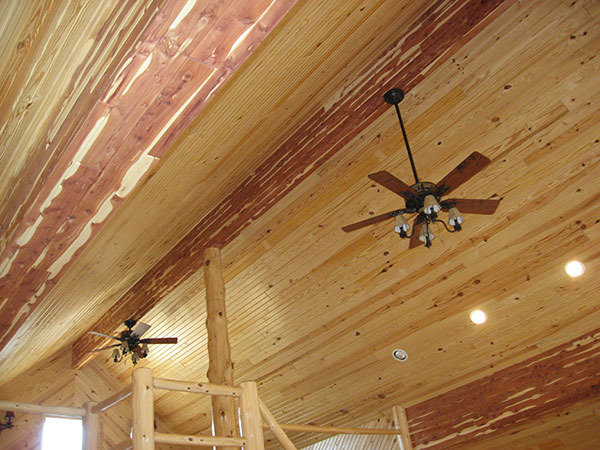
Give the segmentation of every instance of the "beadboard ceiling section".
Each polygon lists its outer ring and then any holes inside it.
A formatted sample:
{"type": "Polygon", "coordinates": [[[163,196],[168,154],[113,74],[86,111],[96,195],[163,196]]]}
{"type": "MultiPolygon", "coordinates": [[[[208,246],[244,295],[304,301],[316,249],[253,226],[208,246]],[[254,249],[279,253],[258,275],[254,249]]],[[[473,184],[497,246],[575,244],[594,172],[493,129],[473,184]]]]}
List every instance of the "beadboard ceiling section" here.
{"type": "Polygon", "coordinates": [[[0,347],[4,348],[36,309],[46,301],[50,292],[134,189],[144,182],[170,146],[266,36],[294,3],[290,0],[204,2],[190,0],[161,2],[63,2],[59,5],[39,3],[36,8],[15,1],[3,3],[8,14],[23,15],[23,21],[34,21],[33,29],[18,30],[21,39],[11,51],[17,55],[6,74],[6,108],[1,139],[3,148],[16,150],[3,152],[4,166],[2,193],[7,200],[2,204],[3,236],[0,260],[0,296],[2,303],[0,347]]]}
{"type": "MultiPolygon", "coordinates": [[[[596,448],[600,427],[599,354],[600,228],[600,4],[594,0],[528,2],[499,0],[172,1],[2,2],[2,29],[0,161],[0,251],[0,383],[8,382],[71,343],[74,368],[100,364],[123,384],[131,377],[131,362],[115,364],[104,354],[88,353],[106,342],[86,333],[89,329],[112,334],[122,330],[122,321],[133,316],[153,326],[146,336],[178,336],[178,345],[156,346],[140,364],[152,367],[157,377],[204,381],[208,365],[202,253],[207,246],[221,247],[235,380],[258,380],[261,398],[280,422],[357,427],[376,422],[389,427],[393,405],[405,407],[414,448],[596,448]],[[404,206],[402,199],[366,178],[383,169],[410,183],[411,171],[394,108],[382,101],[389,88],[401,87],[407,94],[400,106],[421,179],[437,182],[475,150],[491,159],[491,164],[452,193],[458,198],[503,199],[494,215],[466,215],[462,232],[451,234],[435,227],[433,247],[408,249],[387,221],[345,234],[340,227],[404,206]],[[581,278],[569,278],[562,267],[570,259],[582,260],[587,270],[581,278]],[[485,325],[473,325],[468,314],[477,307],[489,315],[485,325]],[[397,347],[409,353],[405,363],[391,358],[397,347]]],[[[160,391],[154,407],[169,429],[180,434],[205,434],[211,429],[210,400],[160,391]]],[[[327,436],[294,432],[289,435],[300,449],[324,440],[327,436]]],[[[358,449],[372,441],[347,438],[330,442],[358,449]]],[[[267,433],[268,448],[279,448],[267,433]]]]}

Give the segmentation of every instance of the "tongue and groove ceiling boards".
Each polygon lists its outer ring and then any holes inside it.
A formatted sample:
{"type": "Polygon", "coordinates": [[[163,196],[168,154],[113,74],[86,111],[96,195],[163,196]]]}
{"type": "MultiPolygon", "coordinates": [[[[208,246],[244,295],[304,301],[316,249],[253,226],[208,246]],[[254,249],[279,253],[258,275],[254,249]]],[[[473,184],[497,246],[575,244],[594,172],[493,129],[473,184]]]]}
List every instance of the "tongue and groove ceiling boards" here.
{"type": "MultiPolygon", "coordinates": [[[[74,322],[75,305],[67,303],[68,312],[55,307],[49,297],[64,275],[134,189],[148,178],[169,147],[293,5],[291,0],[244,2],[200,2],[191,1],[141,2],[136,15],[131,12],[134,3],[102,2],[106,10],[98,11],[98,1],[79,4],[64,2],[53,10],[52,4],[40,5],[38,10],[28,11],[33,19],[48,16],[48,41],[31,41],[31,53],[21,59],[32,58],[38,65],[47,60],[48,68],[23,64],[23,78],[38,79],[34,86],[11,84],[16,97],[23,97],[23,91],[30,88],[32,93],[24,97],[31,114],[24,114],[21,107],[24,98],[19,98],[7,112],[3,148],[21,145],[21,151],[2,154],[7,160],[5,177],[8,202],[3,204],[2,281],[0,287],[3,304],[1,346],[19,348],[23,339],[35,339],[30,330],[36,329],[37,339],[48,339],[35,325],[53,323],[59,333],[74,322]],[[36,130],[41,139],[32,141],[27,130],[21,131],[24,123],[36,130]],[[39,306],[51,308],[61,318],[38,311],[39,306]],[[42,115],[48,123],[45,129],[34,114],[42,115]],[[37,310],[38,318],[21,327],[37,310]],[[64,39],[64,34],[77,36],[80,41],[64,39]],[[83,14],[89,9],[94,22],[83,14]],[[72,30],[80,23],[85,30],[72,30]],[[15,136],[23,142],[11,142],[15,136]],[[32,167],[39,170],[29,176],[32,167]]],[[[20,2],[5,2],[6,7],[18,13],[20,2]]],[[[17,53],[25,45],[22,40],[15,46],[17,53]]],[[[23,39],[28,40],[27,30],[22,30],[23,39]]],[[[87,298],[80,305],[86,308],[87,298]]]]}
{"type": "MultiPolygon", "coordinates": [[[[2,44],[9,56],[2,66],[2,201],[1,282],[2,381],[13,378],[62,346],[73,344],[73,363],[79,368],[90,360],[88,351],[103,343],[84,332],[91,329],[113,334],[130,315],[153,325],[147,336],[178,335],[180,344],[152,349],[147,362],[159,377],[204,380],[207,366],[202,250],[211,244],[222,248],[235,379],[257,379],[262,399],[281,422],[359,426],[390,415],[393,404],[405,406],[415,447],[519,445],[518,436],[527,436],[524,446],[571,445],[575,428],[580,448],[591,448],[600,428],[598,387],[600,302],[598,298],[600,139],[600,5],[595,1],[297,1],[256,2],[131,2],[126,9],[120,2],[50,2],[36,6],[4,1],[2,44]],[[432,248],[408,250],[387,221],[346,235],[340,227],[401,206],[398,197],[371,182],[366,175],[384,169],[407,181],[411,174],[394,110],[382,101],[384,91],[399,86],[408,93],[401,106],[419,173],[424,180],[436,182],[475,150],[487,156],[493,163],[453,194],[457,197],[503,199],[495,216],[467,216],[462,233],[438,235],[432,248]],[[585,261],[588,272],[580,279],[570,280],[561,268],[570,257],[585,261]],[[467,318],[474,307],[487,311],[489,322],[476,328],[467,318]],[[396,362],[390,355],[396,347],[409,352],[406,363],[396,362]]],[[[210,429],[210,401],[160,392],[155,410],[173,432],[198,435],[210,429]]],[[[103,354],[98,359],[119,379],[126,383],[132,368],[109,362],[103,354]]],[[[298,434],[292,437],[300,448],[325,436],[298,434]]]]}

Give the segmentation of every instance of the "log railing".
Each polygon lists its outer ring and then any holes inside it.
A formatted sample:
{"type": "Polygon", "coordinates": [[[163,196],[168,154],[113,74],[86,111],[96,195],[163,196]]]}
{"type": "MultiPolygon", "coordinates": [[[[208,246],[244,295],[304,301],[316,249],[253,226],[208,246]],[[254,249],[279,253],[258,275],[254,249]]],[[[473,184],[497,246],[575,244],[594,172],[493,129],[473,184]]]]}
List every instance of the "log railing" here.
{"type": "Polygon", "coordinates": [[[133,371],[133,384],[99,402],[88,402],[81,408],[43,405],[0,401],[0,410],[9,410],[41,414],[49,416],[83,419],[84,429],[84,450],[96,450],[101,447],[100,424],[99,414],[131,396],[133,400],[133,419],[132,436],[113,446],[110,450],[123,450],[132,448],[136,450],[153,450],[156,444],[164,444],[209,447],[243,447],[247,450],[264,450],[263,428],[269,428],[285,450],[297,450],[284,431],[338,434],[403,435],[398,444],[404,443],[404,450],[410,449],[410,440],[404,411],[400,407],[394,410],[395,419],[398,429],[373,429],[315,426],[278,423],[266,406],[259,398],[256,382],[244,382],[239,386],[228,386],[202,382],[198,383],[158,378],[154,378],[151,368],[139,368],[133,371]],[[240,398],[240,417],[242,437],[230,436],[194,436],[157,432],[154,428],[154,389],[158,389],[216,396],[240,398]]]}
{"type": "Polygon", "coordinates": [[[91,408],[91,412],[97,414],[105,411],[111,407],[115,405],[129,397],[132,393],[132,389],[131,384],[111,396],[100,402],[98,402],[91,408]]]}
{"type": "Polygon", "coordinates": [[[27,413],[40,414],[47,416],[53,417],[68,418],[81,419],[85,416],[86,412],[85,408],[81,408],[58,406],[53,406],[5,401],[0,401],[0,410],[9,410],[27,413]]]}

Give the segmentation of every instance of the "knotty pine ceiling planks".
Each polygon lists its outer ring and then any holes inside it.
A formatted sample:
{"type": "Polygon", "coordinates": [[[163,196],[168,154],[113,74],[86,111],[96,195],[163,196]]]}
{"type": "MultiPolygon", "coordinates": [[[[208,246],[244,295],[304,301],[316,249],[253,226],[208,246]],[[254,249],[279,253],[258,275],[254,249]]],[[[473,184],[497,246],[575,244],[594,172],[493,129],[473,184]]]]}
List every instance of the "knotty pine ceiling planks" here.
{"type": "MultiPolygon", "coordinates": [[[[205,247],[227,245],[253,220],[270,208],[366,127],[382,106],[378,93],[399,83],[409,91],[431,67],[443,60],[449,50],[474,32],[501,11],[502,0],[483,4],[471,2],[457,3],[449,7],[442,2],[432,6],[413,23],[407,36],[390,47],[382,57],[361,71],[362,86],[357,86],[328,109],[320,110],[294,132],[284,144],[265,161],[228,196],[206,216],[158,263],[137,282],[93,328],[110,331],[120,317],[146,313],[161,298],[202,266],[198,257],[205,247]],[[357,103],[362,106],[351,120],[348,111],[357,103]],[[388,78],[383,86],[377,85],[382,73],[386,73],[388,78]],[[444,39],[437,39],[429,32],[435,27],[444,39]],[[411,60],[405,55],[411,54],[411,60]]],[[[89,352],[100,341],[91,335],[85,335],[74,346],[76,366],[89,357],[89,352]]]]}
{"type": "MultiPolygon", "coordinates": [[[[233,353],[238,377],[260,379],[262,396],[280,420],[360,425],[377,410],[389,410],[394,403],[410,405],[481,378],[562,343],[584,331],[593,329],[598,319],[597,284],[589,278],[584,285],[565,279],[560,261],[576,255],[592,263],[598,256],[590,242],[597,233],[594,184],[597,177],[598,94],[592,87],[597,65],[592,57],[598,50],[597,35],[589,34],[595,22],[585,8],[512,8],[415,88],[405,103],[409,132],[420,170],[428,170],[427,178],[437,180],[475,149],[491,156],[494,164],[457,193],[466,196],[504,196],[498,215],[491,217],[468,216],[469,233],[440,236],[431,251],[417,255],[407,251],[384,223],[350,236],[339,232],[341,225],[399,205],[394,196],[371,185],[365,174],[384,167],[406,180],[410,175],[393,111],[389,111],[253,224],[224,249],[233,353]],[[466,320],[469,308],[482,306],[496,322],[489,329],[477,330],[466,320]],[[389,354],[398,345],[415,357],[411,369],[399,369],[389,354]],[[526,34],[532,35],[527,45],[521,41],[526,34]],[[460,155],[448,150],[460,147],[460,155]]],[[[178,315],[198,317],[203,311],[202,285],[190,282],[169,294],[145,319],[166,324],[160,331],[183,335],[186,348],[156,350],[161,373],[186,375],[207,370],[204,346],[203,318],[202,314],[196,325],[178,315]]],[[[196,425],[189,409],[178,426],[182,432],[191,432],[210,422],[202,412],[196,425]]],[[[176,411],[182,411],[193,400],[177,399],[176,411]]],[[[159,402],[165,410],[174,406],[165,395],[159,402]]],[[[130,371],[116,368],[115,374],[126,380],[130,371]]],[[[316,437],[300,436],[297,442],[310,443],[316,437]]]]}
{"type": "MultiPolygon", "coordinates": [[[[490,156],[493,164],[458,190],[457,197],[504,197],[496,216],[467,216],[465,231],[457,235],[439,234],[431,249],[408,250],[385,223],[351,234],[341,233],[340,226],[399,206],[399,199],[369,182],[365,175],[385,168],[408,182],[411,176],[394,112],[381,101],[387,74],[382,74],[371,91],[375,113],[366,126],[260,216],[256,215],[223,250],[233,357],[237,380],[258,379],[262,398],[280,421],[359,426],[387,413],[395,403],[410,407],[514,366],[598,327],[597,282],[588,275],[597,270],[598,214],[598,89],[599,11],[595,2],[502,2],[495,16],[452,45],[421,74],[401,106],[421,177],[437,181],[473,150],[490,156]],[[584,280],[567,280],[561,267],[568,257],[580,257],[589,267],[584,280]],[[476,306],[487,310],[491,321],[479,329],[467,322],[468,311],[476,306]],[[389,356],[396,346],[408,350],[409,361],[401,366],[389,356]]],[[[163,290],[164,295],[133,297],[131,287],[207,214],[249,176],[260,176],[261,164],[316,114],[328,110],[360,87],[359,73],[412,30],[426,10],[422,2],[300,2],[199,115],[152,174],[102,230],[17,336],[15,348],[41,348],[37,355],[10,353],[13,374],[43,354],[44,342],[69,342],[68,328],[82,332],[128,291],[136,306],[150,298],[159,303],[145,315],[153,336],[178,335],[181,344],[154,348],[148,361],[159,376],[184,379],[203,379],[207,365],[202,273],[196,272],[163,290]]],[[[210,428],[208,402],[197,402],[197,398],[161,393],[155,407],[177,433],[199,433],[210,428]]],[[[131,375],[128,365],[106,365],[123,382],[131,375]]],[[[348,103],[349,121],[366,105],[358,101],[348,103]]],[[[296,435],[298,445],[308,444],[323,436],[296,435]]],[[[593,437],[594,421],[586,419],[581,434],[593,437]]],[[[441,1],[439,9],[449,15],[457,4],[441,1]]],[[[435,43],[446,38],[431,31],[435,43]]],[[[507,425],[498,435],[522,425],[507,425]]]]}

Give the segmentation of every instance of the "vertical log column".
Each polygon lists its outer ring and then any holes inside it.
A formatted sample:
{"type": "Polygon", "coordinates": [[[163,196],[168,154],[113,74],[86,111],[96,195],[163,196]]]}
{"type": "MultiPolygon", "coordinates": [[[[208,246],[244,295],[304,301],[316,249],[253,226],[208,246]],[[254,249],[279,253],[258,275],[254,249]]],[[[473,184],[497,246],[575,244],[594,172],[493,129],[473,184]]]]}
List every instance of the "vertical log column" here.
{"type": "Polygon", "coordinates": [[[394,420],[396,429],[397,429],[401,432],[397,437],[400,450],[413,450],[405,409],[397,406],[393,406],[393,412],[394,420]]]}
{"type": "Polygon", "coordinates": [[[264,440],[262,426],[262,418],[260,410],[257,386],[255,381],[241,383],[243,391],[240,401],[241,417],[243,436],[247,443],[247,450],[264,450],[264,440]]]}
{"type": "Polygon", "coordinates": [[[85,409],[85,414],[83,424],[83,450],[96,450],[101,448],[101,427],[99,415],[91,411],[92,408],[97,402],[88,402],[83,405],[85,409]]]}
{"type": "Polygon", "coordinates": [[[136,368],[133,373],[132,395],[133,399],[133,450],[154,450],[154,408],[153,379],[152,368],[136,368]]]}
{"type": "MultiPolygon", "coordinates": [[[[225,300],[225,288],[222,270],[220,250],[216,248],[207,248],[204,254],[204,276],[206,289],[207,311],[207,322],[209,365],[207,376],[210,383],[223,385],[233,385],[233,371],[227,327],[227,320],[225,300]]],[[[211,396],[212,406],[213,423],[216,436],[226,436],[231,437],[238,436],[238,421],[234,397],[211,396]]],[[[233,450],[233,447],[222,447],[228,450],[233,450]]]]}

